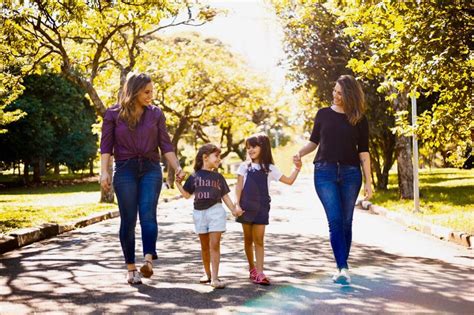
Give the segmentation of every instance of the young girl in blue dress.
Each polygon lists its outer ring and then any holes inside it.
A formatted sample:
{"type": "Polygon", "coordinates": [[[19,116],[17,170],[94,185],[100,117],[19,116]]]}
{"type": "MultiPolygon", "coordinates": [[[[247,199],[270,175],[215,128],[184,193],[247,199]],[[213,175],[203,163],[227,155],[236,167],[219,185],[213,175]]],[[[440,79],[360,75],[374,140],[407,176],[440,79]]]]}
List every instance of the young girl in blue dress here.
{"type": "Polygon", "coordinates": [[[177,186],[184,198],[190,198],[194,193],[194,207],[193,216],[196,232],[199,236],[201,245],[201,255],[205,273],[199,282],[204,283],[210,282],[214,288],[224,288],[226,284],[218,278],[218,273],[220,258],[220,247],[221,235],[226,229],[226,212],[222,205],[223,200],[234,216],[240,215],[242,211],[235,211],[235,206],[228,194],[230,190],[223,176],[216,171],[220,164],[220,149],[216,146],[212,144],[205,144],[198,151],[195,161],[194,168],[195,172],[188,178],[183,186],[177,180],[177,186]]]}
{"type": "Polygon", "coordinates": [[[271,199],[269,195],[269,185],[271,181],[279,181],[289,185],[293,184],[300,170],[302,165],[301,161],[294,161],[295,167],[290,176],[288,177],[282,174],[274,164],[274,162],[271,151],[270,139],[264,134],[256,134],[246,139],[245,143],[248,155],[251,161],[243,162],[237,171],[238,177],[236,188],[236,211],[243,214],[237,218],[237,222],[242,223],[244,238],[244,247],[249,266],[249,276],[252,281],[257,284],[270,285],[270,280],[264,275],[264,240],[265,226],[269,224],[269,215],[271,199]],[[254,251],[256,260],[254,262],[254,251]]]}

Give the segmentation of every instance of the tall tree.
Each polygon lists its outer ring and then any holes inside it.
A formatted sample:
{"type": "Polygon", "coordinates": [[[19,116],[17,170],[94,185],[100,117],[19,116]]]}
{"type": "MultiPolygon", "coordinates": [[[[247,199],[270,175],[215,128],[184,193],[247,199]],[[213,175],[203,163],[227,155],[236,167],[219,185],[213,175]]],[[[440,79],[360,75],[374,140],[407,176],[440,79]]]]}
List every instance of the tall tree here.
{"type": "MultiPolygon", "coordinates": [[[[352,39],[344,33],[345,24],[338,23],[337,11],[327,1],[311,0],[300,0],[298,1],[273,1],[277,13],[283,25],[285,36],[285,49],[289,71],[289,77],[294,83],[300,97],[306,130],[312,127],[313,120],[316,109],[329,105],[332,99],[332,91],[334,87],[334,83],[341,74],[352,73],[347,67],[349,60],[359,54],[358,50],[351,46],[352,39]]],[[[394,162],[393,155],[395,148],[394,137],[389,128],[394,126],[394,119],[390,109],[390,105],[377,90],[379,83],[375,78],[371,80],[362,78],[368,106],[367,114],[369,122],[371,158],[375,175],[374,182],[378,189],[387,189],[388,181],[388,172],[394,162]]]]}
{"type": "MultiPolygon", "coordinates": [[[[381,75],[384,79],[379,89],[388,93],[393,105],[398,122],[394,130],[397,134],[397,159],[399,171],[402,198],[413,198],[412,186],[406,184],[412,182],[411,163],[411,150],[408,144],[408,136],[415,132],[433,151],[454,143],[460,152],[472,143],[470,132],[474,127],[472,118],[473,108],[470,99],[472,94],[472,58],[469,47],[474,19],[472,12],[467,5],[457,1],[438,1],[434,0],[410,2],[383,0],[378,3],[364,2],[359,3],[343,1],[340,17],[348,26],[344,32],[354,38],[353,46],[359,46],[364,53],[348,62],[351,69],[360,75],[369,78],[381,75]],[[414,94],[416,90],[416,96],[438,93],[439,97],[436,103],[419,117],[418,124],[414,129],[408,127],[409,100],[408,93],[414,94]]],[[[451,154],[452,161],[457,160],[456,154],[451,154]]]]}
{"type": "MultiPolygon", "coordinates": [[[[167,116],[167,120],[173,144],[177,150],[180,142],[192,132],[191,142],[220,142],[223,149],[223,157],[234,151],[245,158],[239,145],[246,134],[256,129],[256,122],[252,119],[259,110],[270,111],[269,106],[274,104],[270,98],[270,89],[264,82],[247,67],[242,59],[230,52],[228,48],[216,39],[205,38],[195,33],[182,33],[176,35],[158,38],[147,45],[146,53],[141,56],[140,64],[151,73],[155,84],[156,104],[162,108],[167,116]]],[[[274,110],[275,117],[280,116],[274,110]]]]}
{"type": "MultiPolygon", "coordinates": [[[[102,116],[109,104],[104,104],[103,95],[108,93],[108,100],[115,99],[117,89],[110,92],[110,80],[114,78],[122,85],[128,73],[137,66],[136,61],[142,50],[142,45],[148,41],[152,35],[165,28],[180,25],[199,25],[213,18],[216,12],[208,6],[202,6],[197,1],[195,6],[186,1],[144,1],[139,4],[126,1],[34,0],[32,1],[10,1],[2,3],[0,7],[0,19],[2,26],[0,30],[0,38],[7,43],[8,50],[0,51],[0,62],[2,72],[8,70],[9,62],[13,59],[21,62],[22,70],[18,77],[38,70],[38,65],[45,64],[54,70],[62,72],[65,77],[86,91],[98,115],[102,116]],[[105,87],[105,93],[98,87],[105,87]],[[180,15],[183,10],[188,14],[180,15]]],[[[106,193],[102,190],[101,201],[113,202],[113,189],[106,193]]]]}
{"type": "Polygon", "coordinates": [[[7,106],[5,110],[22,110],[26,115],[19,120],[8,125],[8,132],[0,135],[0,144],[2,148],[0,159],[5,162],[23,163],[25,167],[24,181],[28,183],[28,167],[32,165],[34,170],[33,177],[35,183],[40,182],[40,165],[42,161],[54,164],[59,163],[66,165],[73,171],[85,168],[91,158],[96,157],[97,147],[97,136],[93,135],[91,126],[97,118],[89,102],[85,97],[85,92],[59,75],[50,73],[42,75],[30,75],[25,78],[25,91],[19,98],[7,106]]]}

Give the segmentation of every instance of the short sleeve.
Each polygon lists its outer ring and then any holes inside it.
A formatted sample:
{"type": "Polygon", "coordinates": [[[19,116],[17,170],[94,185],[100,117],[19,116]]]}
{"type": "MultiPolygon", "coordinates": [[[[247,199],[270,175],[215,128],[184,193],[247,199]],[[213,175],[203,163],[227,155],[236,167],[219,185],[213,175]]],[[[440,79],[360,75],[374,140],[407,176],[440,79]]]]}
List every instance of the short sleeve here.
{"type": "Polygon", "coordinates": [[[230,192],[230,189],[224,177],[220,174],[221,190],[221,197],[225,196],[226,195],[230,192]]]}
{"type": "Polygon", "coordinates": [[[184,186],[183,184],[183,189],[189,193],[189,194],[193,194],[195,190],[195,180],[196,176],[193,174],[194,175],[190,175],[185,182],[184,186]]]}
{"type": "Polygon", "coordinates": [[[282,174],[280,170],[274,165],[270,165],[270,171],[269,175],[271,179],[271,180],[275,181],[279,181],[282,176],[282,174]]]}
{"type": "Polygon", "coordinates": [[[358,124],[359,133],[358,144],[358,152],[369,152],[369,133],[368,122],[365,116],[364,116],[360,122],[358,124]]]}
{"type": "Polygon", "coordinates": [[[101,154],[113,154],[114,138],[115,126],[115,122],[112,111],[109,108],[105,113],[103,120],[101,137],[100,150],[101,154]]]}
{"type": "Polygon", "coordinates": [[[247,162],[242,162],[244,163],[241,163],[237,171],[237,175],[244,176],[247,172],[247,162]]]}
{"type": "Polygon", "coordinates": [[[321,143],[320,142],[320,128],[321,116],[320,112],[322,111],[318,111],[315,117],[314,122],[313,129],[309,140],[314,143],[317,144],[321,143]]]}

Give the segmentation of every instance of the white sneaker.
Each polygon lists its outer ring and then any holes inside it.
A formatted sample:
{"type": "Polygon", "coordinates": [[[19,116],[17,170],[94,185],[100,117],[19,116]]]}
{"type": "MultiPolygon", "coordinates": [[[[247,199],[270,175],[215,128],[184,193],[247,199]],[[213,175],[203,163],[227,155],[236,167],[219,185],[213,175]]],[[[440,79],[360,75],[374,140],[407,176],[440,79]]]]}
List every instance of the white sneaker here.
{"type": "Polygon", "coordinates": [[[332,277],[333,282],[337,282],[337,278],[338,279],[340,275],[340,271],[338,268],[337,270],[332,277]]]}
{"type": "Polygon", "coordinates": [[[349,274],[349,270],[345,268],[342,268],[340,271],[340,272],[339,276],[335,282],[340,284],[347,285],[351,283],[351,278],[349,274]]]}

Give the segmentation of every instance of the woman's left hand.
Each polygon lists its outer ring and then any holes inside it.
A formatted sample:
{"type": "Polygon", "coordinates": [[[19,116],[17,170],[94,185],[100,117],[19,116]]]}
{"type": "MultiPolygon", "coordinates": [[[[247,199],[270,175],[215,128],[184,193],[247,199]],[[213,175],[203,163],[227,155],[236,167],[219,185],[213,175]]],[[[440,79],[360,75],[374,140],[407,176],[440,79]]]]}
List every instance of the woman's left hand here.
{"type": "Polygon", "coordinates": [[[363,199],[367,200],[371,199],[373,195],[372,184],[370,183],[366,183],[364,186],[364,196],[365,198],[363,199]]]}

